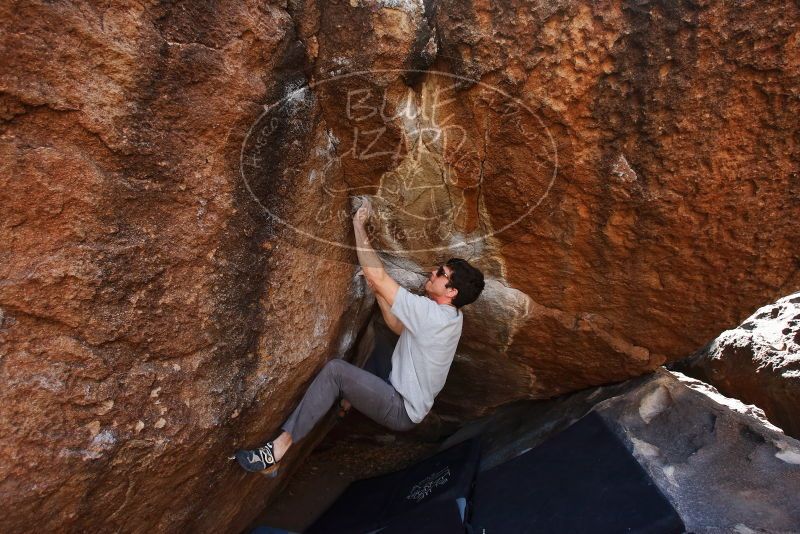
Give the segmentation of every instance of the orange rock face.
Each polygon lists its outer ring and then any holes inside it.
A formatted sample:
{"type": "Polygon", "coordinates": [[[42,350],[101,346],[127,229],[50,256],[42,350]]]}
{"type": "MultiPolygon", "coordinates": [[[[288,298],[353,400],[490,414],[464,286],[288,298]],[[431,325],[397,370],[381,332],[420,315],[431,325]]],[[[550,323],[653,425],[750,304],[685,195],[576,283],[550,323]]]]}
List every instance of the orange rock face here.
{"type": "MultiPolygon", "coordinates": [[[[545,397],[634,376],[686,355],[769,300],[798,287],[799,84],[798,6],[789,1],[752,4],[569,2],[535,3],[356,1],[266,5],[250,1],[140,6],[44,3],[0,7],[3,23],[0,82],[0,229],[0,458],[3,531],[57,530],[234,531],[245,526],[291,471],[274,480],[243,474],[225,459],[232,449],[270,438],[316,372],[331,357],[350,357],[372,310],[372,299],[356,272],[349,217],[349,196],[372,194],[380,216],[374,222],[375,240],[397,279],[413,287],[423,271],[453,255],[470,258],[485,270],[489,283],[482,299],[467,310],[463,341],[436,411],[462,421],[513,399],[545,397]]],[[[289,468],[301,460],[320,432],[285,459],[289,468]]]]}

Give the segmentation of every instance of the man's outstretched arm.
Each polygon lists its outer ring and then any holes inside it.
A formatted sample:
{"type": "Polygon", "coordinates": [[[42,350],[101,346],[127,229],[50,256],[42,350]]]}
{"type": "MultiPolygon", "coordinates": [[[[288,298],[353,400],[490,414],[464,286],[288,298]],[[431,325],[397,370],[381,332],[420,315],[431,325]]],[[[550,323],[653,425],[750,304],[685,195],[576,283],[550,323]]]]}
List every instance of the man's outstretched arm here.
{"type": "Polygon", "coordinates": [[[366,198],[362,205],[357,211],[353,219],[357,253],[360,265],[368,282],[377,295],[381,296],[391,308],[400,285],[391,278],[385,270],[382,262],[372,247],[364,225],[372,210],[370,201],[366,198]]]}

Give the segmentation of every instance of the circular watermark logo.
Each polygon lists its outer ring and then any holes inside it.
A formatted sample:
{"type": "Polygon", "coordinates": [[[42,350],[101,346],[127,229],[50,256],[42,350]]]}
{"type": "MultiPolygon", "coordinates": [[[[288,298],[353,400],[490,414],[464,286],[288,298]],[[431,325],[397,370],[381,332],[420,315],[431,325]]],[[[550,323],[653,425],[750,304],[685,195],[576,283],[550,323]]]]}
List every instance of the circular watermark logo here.
{"type": "Polygon", "coordinates": [[[559,170],[557,144],[537,110],[495,86],[446,72],[388,69],[346,73],[310,83],[289,84],[281,98],[267,105],[249,129],[241,147],[240,171],[248,192],[272,222],[283,226],[304,242],[345,249],[356,250],[349,228],[354,211],[365,195],[371,199],[375,214],[370,226],[375,248],[398,254],[451,251],[474,245],[518,225],[538,208],[551,190],[559,170]],[[413,89],[402,82],[410,75],[418,80],[413,89]]]}

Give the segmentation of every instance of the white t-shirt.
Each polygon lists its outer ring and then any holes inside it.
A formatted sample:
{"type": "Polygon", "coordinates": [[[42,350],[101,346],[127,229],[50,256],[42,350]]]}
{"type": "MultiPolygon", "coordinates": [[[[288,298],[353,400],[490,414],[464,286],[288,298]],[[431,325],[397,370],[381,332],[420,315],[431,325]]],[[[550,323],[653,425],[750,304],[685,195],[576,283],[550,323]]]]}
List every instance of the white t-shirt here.
{"type": "Polygon", "coordinates": [[[453,306],[437,303],[427,297],[415,295],[400,286],[391,309],[392,313],[403,323],[404,327],[392,355],[392,368],[389,379],[394,388],[402,395],[409,418],[416,423],[421,422],[430,410],[436,396],[444,386],[461,334],[464,315],[453,306]]]}

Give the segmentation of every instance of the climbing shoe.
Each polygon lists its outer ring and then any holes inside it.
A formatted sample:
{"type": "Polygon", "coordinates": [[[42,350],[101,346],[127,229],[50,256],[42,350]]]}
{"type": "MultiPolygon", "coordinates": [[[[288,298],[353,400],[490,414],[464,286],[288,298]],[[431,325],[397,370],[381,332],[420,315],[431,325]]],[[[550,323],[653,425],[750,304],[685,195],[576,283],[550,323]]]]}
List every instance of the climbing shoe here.
{"type": "Polygon", "coordinates": [[[254,450],[237,450],[235,454],[235,458],[241,467],[247,471],[252,472],[259,472],[264,475],[273,477],[277,475],[278,466],[274,454],[274,446],[273,442],[269,442],[265,445],[254,450]]]}

